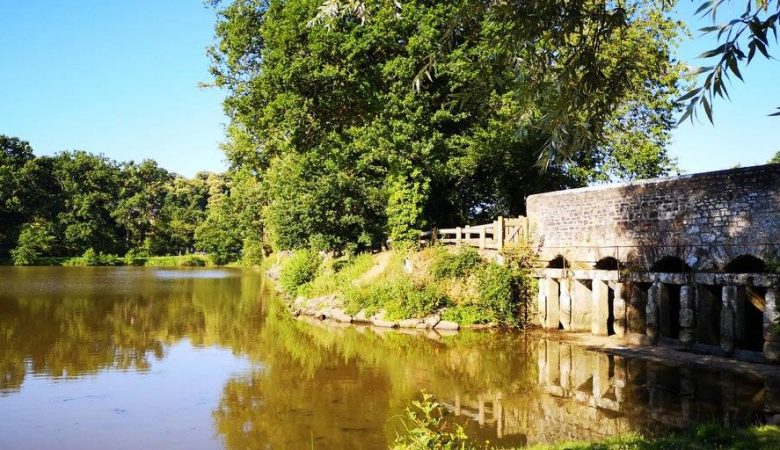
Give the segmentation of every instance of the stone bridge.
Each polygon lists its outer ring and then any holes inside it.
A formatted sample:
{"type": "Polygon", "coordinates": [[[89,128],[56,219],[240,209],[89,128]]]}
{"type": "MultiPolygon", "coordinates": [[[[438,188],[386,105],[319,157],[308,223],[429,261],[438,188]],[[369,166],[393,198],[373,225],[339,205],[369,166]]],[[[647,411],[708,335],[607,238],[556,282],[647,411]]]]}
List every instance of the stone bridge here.
{"type": "Polygon", "coordinates": [[[679,346],[696,351],[733,356],[741,359],[780,362],[780,341],[777,306],[780,279],[780,165],[760,166],[531,195],[527,200],[528,232],[547,268],[538,270],[539,288],[536,322],[544,328],[623,336],[647,343],[679,346]]]}

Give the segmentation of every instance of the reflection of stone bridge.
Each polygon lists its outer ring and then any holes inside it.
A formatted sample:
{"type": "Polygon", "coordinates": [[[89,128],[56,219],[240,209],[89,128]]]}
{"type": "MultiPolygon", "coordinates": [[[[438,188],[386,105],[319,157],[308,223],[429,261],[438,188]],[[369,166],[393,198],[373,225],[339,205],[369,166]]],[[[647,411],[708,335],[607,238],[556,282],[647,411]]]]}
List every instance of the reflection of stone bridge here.
{"type": "Polygon", "coordinates": [[[780,244],[780,165],[768,165],[670,178],[531,195],[527,201],[527,213],[531,230],[547,268],[537,272],[540,283],[537,323],[545,328],[589,332],[600,335],[639,335],[644,342],[689,346],[712,353],[776,362],[780,360],[780,338],[777,333],[780,244]]]}
{"type": "Polygon", "coordinates": [[[587,350],[579,346],[540,338],[537,349],[538,371],[538,388],[520,392],[488,392],[466,396],[458,395],[442,403],[453,413],[495,430],[497,437],[524,435],[527,443],[548,442],[569,439],[596,439],[632,431],[644,432],[682,429],[697,423],[721,423],[727,426],[748,425],[780,413],[780,383],[718,372],[701,372],[690,369],[664,366],[653,362],[627,358],[587,350]]]}

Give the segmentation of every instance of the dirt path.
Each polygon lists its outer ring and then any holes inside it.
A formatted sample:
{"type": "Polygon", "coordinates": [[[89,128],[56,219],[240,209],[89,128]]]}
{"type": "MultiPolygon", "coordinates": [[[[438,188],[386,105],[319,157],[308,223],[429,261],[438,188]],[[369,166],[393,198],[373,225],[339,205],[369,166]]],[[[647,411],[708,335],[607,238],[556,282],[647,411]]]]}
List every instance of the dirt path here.
{"type": "Polygon", "coordinates": [[[375,257],[375,265],[357,279],[352,282],[353,285],[357,285],[369,282],[381,274],[387,267],[390,261],[391,256],[391,252],[384,252],[378,253],[375,257]]]}

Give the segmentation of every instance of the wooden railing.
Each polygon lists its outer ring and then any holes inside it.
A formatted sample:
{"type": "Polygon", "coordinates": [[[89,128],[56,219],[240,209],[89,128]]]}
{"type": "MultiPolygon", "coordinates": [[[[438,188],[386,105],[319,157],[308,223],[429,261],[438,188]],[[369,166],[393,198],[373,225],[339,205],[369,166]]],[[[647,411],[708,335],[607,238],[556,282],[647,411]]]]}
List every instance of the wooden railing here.
{"type": "Polygon", "coordinates": [[[490,249],[499,250],[507,245],[524,243],[528,238],[529,234],[527,217],[507,218],[500,217],[492,223],[454,228],[436,229],[421,234],[421,243],[439,243],[447,245],[461,245],[477,247],[481,249],[490,249]]]}

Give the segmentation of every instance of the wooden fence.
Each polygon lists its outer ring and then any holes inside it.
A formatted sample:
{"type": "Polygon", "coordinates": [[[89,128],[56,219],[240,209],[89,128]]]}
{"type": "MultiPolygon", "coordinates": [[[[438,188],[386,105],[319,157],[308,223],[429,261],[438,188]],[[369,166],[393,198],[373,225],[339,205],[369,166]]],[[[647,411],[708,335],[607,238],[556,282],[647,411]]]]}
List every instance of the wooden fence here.
{"type": "Polygon", "coordinates": [[[447,245],[463,245],[477,247],[481,249],[490,249],[499,250],[507,245],[518,244],[527,240],[529,235],[528,222],[527,218],[521,216],[516,218],[506,218],[500,217],[492,223],[470,226],[432,230],[421,234],[421,243],[439,243],[447,245]]]}

